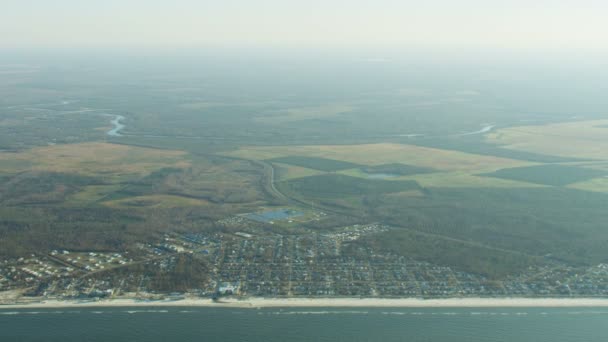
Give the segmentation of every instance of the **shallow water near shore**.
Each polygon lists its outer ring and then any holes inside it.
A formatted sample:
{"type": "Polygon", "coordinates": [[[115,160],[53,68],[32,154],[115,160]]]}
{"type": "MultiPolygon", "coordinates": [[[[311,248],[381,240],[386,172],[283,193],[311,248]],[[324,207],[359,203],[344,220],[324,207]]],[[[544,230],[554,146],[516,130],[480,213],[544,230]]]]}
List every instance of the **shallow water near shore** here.
{"type": "Polygon", "coordinates": [[[33,309],[0,310],[0,340],[5,341],[169,341],[416,341],[558,341],[605,341],[608,337],[605,327],[608,322],[608,308],[354,308],[279,308],[257,309],[161,307],[113,307],[106,308],[33,309]]]}

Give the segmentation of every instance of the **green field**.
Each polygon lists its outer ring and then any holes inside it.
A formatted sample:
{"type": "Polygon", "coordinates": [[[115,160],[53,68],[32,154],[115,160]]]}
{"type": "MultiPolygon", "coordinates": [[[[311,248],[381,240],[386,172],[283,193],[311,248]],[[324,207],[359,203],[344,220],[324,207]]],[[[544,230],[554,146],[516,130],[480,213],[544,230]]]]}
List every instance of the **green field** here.
{"type": "Polygon", "coordinates": [[[493,177],[553,186],[562,186],[608,175],[608,172],[600,170],[571,166],[557,165],[539,165],[526,167],[501,169],[493,173],[483,174],[483,176],[493,177]]]}
{"type": "Polygon", "coordinates": [[[412,165],[403,164],[397,163],[393,163],[389,164],[386,164],[364,167],[360,169],[367,174],[385,174],[403,176],[418,174],[432,173],[438,171],[434,169],[427,167],[420,167],[412,165]]]}
{"type": "Polygon", "coordinates": [[[322,175],[300,178],[279,183],[280,187],[287,187],[290,191],[295,192],[309,198],[340,198],[354,196],[374,195],[412,190],[416,190],[420,188],[418,184],[414,181],[398,181],[376,180],[370,180],[338,174],[327,174],[322,175]]]}

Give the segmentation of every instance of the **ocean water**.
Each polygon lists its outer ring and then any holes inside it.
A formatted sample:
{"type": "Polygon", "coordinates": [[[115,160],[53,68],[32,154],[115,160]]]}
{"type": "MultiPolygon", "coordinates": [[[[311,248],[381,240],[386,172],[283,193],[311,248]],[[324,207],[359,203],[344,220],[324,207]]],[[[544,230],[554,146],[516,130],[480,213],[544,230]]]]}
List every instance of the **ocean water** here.
{"type": "Polygon", "coordinates": [[[221,308],[128,308],[31,309],[13,310],[0,309],[0,341],[143,341],[147,342],[168,341],[395,341],[453,341],[457,342],[494,341],[535,342],[608,341],[608,308],[544,308],[446,309],[330,308],[241,309],[221,308]]]}

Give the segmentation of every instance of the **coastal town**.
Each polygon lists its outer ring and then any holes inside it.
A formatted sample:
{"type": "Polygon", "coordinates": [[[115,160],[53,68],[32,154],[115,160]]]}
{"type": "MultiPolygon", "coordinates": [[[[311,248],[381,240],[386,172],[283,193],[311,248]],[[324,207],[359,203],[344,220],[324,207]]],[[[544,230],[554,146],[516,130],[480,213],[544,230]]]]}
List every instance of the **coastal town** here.
{"type": "MultiPolygon", "coordinates": [[[[300,230],[282,235],[273,230],[263,229],[267,225],[291,223],[304,214],[294,211],[284,210],[235,216],[217,222],[223,229],[213,232],[182,233],[178,232],[167,234],[154,243],[140,243],[135,250],[122,252],[58,250],[0,261],[0,293],[11,294],[2,296],[2,304],[42,300],[95,300],[105,298],[126,298],[146,300],[175,299],[192,296],[217,300],[224,297],[242,298],[249,297],[285,298],[298,297],[404,298],[503,297],[600,297],[608,295],[608,265],[602,264],[590,267],[574,267],[556,264],[532,268],[522,274],[500,281],[453,269],[449,267],[379,252],[355,242],[371,234],[377,234],[395,228],[379,224],[352,225],[324,231],[300,230]]],[[[316,211],[313,217],[325,215],[316,211]]]]}

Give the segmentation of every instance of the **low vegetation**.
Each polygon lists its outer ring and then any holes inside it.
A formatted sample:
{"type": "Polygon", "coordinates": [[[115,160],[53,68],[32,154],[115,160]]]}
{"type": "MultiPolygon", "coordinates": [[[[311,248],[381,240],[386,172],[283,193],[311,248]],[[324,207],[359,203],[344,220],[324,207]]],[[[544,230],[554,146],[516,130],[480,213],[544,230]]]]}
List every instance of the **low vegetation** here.
{"type": "Polygon", "coordinates": [[[3,154],[4,160],[26,160],[34,166],[32,171],[14,170],[15,163],[0,163],[0,255],[15,256],[27,253],[57,249],[123,250],[139,242],[146,241],[165,231],[185,227],[192,229],[204,229],[214,221],[229,215],[252,210],[266,203],[267,196],[261,184],[265,176],[263,168],[251,162],[217,157],[190,156],[183,152],[157,150],[117,145],[92,143],[75,146],[56,146],[3,154]]]}
{"type": "Polygon", "coordinates": [[[383,174],[403,176],[417,174],[432,173],[437,171],[433,168],[425,167],[421,167],[405,164],[393,163],[391,164],[385,164],[373,166],[363,167],[361,170],[366,173],[371,174],[383,174]]]}
{"type": "Polygon", "coordinates": [[[607,171],[572,166],[558,165],[539,165],[526,167],[501,169],[493,173],[483,174],[483,176],[494,177],[519,181],[555,186],[562,186],[608,175],[607,171]]]}
{"type": "Polygon", "coordinates": [[[39,171],[61,173],[71,173],[89,176],[103,177],[110,181],[121,181],[144,176],[153,171],[164,167],[183,168],[191,165],[186,153],[182,151],[162,150],[105,143],[81,143],[77,144],[59,145],[33,148],[15,153],[0,152],[0,173],[8,174],[29,171],[39,171]]]}
{"type": "Polygon", "coordinates": [[[280,183],[281,188],[287,188],[291,192],[295,192],[303,196],[310,198],[340,198],[352,196],[359,196],[376,195],[386,193],[399,192],[420,189],[419,185],[413,181],[368,180],[339,174],[327,174],[301,178],[280,183]]]}

